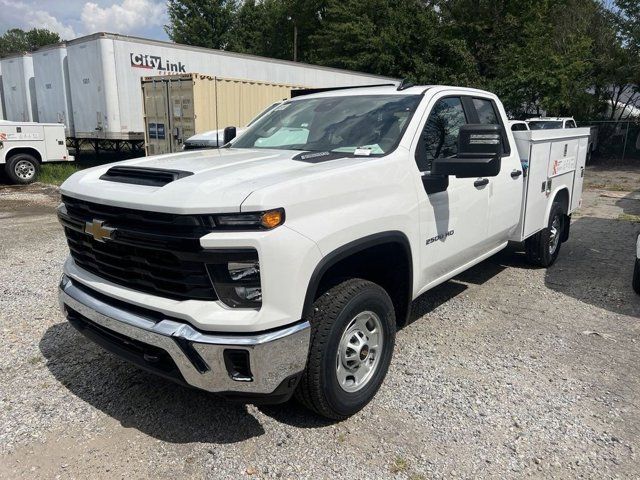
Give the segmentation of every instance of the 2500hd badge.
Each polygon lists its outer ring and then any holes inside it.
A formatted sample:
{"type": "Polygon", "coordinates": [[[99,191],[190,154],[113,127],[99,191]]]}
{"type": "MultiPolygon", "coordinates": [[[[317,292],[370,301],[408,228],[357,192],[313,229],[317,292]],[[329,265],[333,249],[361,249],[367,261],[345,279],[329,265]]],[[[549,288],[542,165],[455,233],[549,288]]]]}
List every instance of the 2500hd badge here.
{"type": "Polygon", "coordinates": [[[443,240],[450,236],[454,235],[454,230],[451,230],[444,233],[430,238],[426,240],[426,245],[428,245],[434,242],[439,240],[443,240]]]}

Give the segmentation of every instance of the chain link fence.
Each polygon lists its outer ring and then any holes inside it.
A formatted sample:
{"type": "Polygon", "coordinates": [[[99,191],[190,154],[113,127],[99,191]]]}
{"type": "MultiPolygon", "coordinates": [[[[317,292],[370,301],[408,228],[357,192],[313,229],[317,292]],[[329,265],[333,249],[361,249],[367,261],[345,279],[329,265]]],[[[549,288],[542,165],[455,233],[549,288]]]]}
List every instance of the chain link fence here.
{"type": "Polygon", "coordinates": [[[625,163],[634,163],[640,166],[640,118],[616,121],[589,121],[577,122],[579,127],[590,127],[592,130],[592,143],[590,163],[610,164],[625,163]]]}

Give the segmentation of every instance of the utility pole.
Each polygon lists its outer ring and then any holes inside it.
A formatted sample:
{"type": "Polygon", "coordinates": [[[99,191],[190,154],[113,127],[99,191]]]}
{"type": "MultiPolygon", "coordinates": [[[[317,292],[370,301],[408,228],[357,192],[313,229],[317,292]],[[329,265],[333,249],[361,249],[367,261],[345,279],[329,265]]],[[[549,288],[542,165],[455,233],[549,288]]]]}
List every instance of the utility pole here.
{"type": "Polygon", "coordinates": [[[298,35],[297,26],[295,19],[290,15],[288,17],[287,15],[287,20],[292,21],[293,23],[293,61],[297,63],[297,39],[298,35]]]}
{"type": "Polygon", "coordinates": [[[293,49],[293,61],[297,63],[297,37],[298,35],[297,26],[294,19],[294,30],[293,49]]]}

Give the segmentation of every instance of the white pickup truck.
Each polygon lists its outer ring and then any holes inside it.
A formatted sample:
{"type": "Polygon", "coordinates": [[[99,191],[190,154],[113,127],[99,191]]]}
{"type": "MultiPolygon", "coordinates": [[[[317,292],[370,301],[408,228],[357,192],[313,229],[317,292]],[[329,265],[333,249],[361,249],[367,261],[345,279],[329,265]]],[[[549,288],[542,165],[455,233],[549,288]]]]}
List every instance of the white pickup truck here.
{"type": "Polygon", "coordinates": [[[444,86],[386,86],[327,91],[297,97],[281,104],[222,149],[183,152],[102,166],[76,173],[62,185],[62,203],[57,211],[72,253],[65,264],[59,292],[60,303],[71,324],[94,341],[143,368],[190,386],[251,402],[283,402],[293,396],[322,416],[342,420],[360,410],[371,400],[382,383],[391,360],[397,328],[405,323],[413,299],[505,248],[509,242],[523,242],[530,262],[545,268],[553,263],[569,233],[570,216],[580,203],[589,129],[511,132],[500,99],[486,91],[444,86]]]}
{"type": "Polygon", "coordinates": [[[4,164],[5,171],[11,182],[19,184],[28,184],[36,180],[42,162],[63,161],[73,161],[74,157],[69,154],[66,145],[65,126],[61,124],[50,124],[30,122],[22,122],[0,121],[0,165],[4,164]]]}

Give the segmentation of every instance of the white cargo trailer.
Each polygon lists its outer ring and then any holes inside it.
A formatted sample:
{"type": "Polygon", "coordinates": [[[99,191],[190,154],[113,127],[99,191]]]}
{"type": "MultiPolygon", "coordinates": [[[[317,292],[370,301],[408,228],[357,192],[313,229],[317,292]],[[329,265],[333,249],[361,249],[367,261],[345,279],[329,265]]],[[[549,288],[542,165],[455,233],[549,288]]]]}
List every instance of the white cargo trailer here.
{"type": "Polygon", "coordinates": [[[143,108],[140,86],[141,78],[145,76],[196,72],[207,75],[312,87],[321,87],[388,83],[394,79],[344,70],[241,54],[105,33],[98,33],[67,42],[70,86],[76,137],[123,140],[142,140],[144,131],[143,108]]]}
{"type": "Polygon", "coordinates": [[[74,137],[74,129],[68,73],[67,54],[66,44],[62,43],[40,49],[32,54],[33,62],[36,95],[39,121],[45,123],[61,123],[65,125],[65,130],[68,137],[74,137]]]}
{"type": "Polygon", "coordinates": [[[5,115],[7,120],[25,122],[38,121],[38,116],[35,91],[34,90],[35,85],[34,76],[33,63],[31,54],[19,54],[3,58],[0,62],[3,74],[2,79],[5,101],[5,115]]]}

